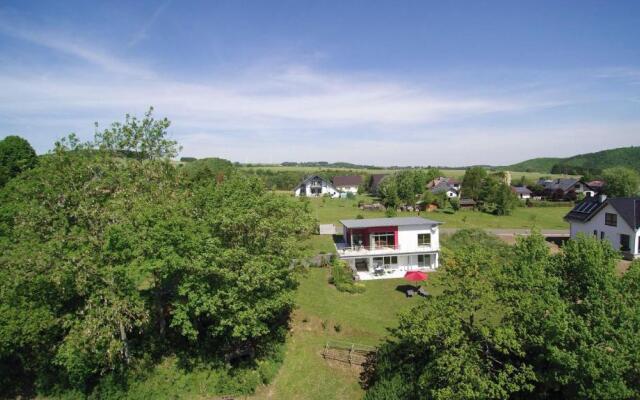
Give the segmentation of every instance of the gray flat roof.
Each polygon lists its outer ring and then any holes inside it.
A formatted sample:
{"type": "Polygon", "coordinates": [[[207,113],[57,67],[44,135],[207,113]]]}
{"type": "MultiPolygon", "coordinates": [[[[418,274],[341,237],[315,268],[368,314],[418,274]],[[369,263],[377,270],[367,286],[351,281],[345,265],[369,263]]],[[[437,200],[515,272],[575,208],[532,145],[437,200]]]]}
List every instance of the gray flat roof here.
{"type": "Polygon", "coordinates": [[[363,228],[385,226],[396,226],[419,225],[429,225],[429,226],[442,224],[442,222],[435,221],[419,217],[396,217],[392,218],[381,218],[359,219],[353,219],[339,220],[346,228],[363,228]]]}

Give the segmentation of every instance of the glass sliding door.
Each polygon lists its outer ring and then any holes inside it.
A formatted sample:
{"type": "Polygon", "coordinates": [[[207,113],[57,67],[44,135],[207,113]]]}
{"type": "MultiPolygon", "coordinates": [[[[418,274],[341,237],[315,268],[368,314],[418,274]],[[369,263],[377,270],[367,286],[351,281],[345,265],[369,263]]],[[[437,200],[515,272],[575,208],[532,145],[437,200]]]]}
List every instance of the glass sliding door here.
{"type": "Polygon", "coordinates": [[[386,232],[384,233],[375,233],[371,235],[371,242],[372,248],[377,249],[395,249],[395,234],[392,232],[386,232]]]}

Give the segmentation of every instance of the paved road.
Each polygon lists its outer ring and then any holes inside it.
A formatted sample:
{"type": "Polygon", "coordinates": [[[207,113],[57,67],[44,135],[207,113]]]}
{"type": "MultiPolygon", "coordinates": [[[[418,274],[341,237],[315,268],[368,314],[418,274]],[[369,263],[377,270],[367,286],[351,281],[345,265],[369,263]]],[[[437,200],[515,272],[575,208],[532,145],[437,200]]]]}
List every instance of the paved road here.
{"type": "MultiPolygon", "coordinates": [[[[528,235],[531,233],[531,229],[498,229],[488,228],[484,231],[499,236],[505,236],[528,235]]],[[[569,230],[550,230],[546,229],[540,231],[543,236],[548,237],[569,237],[569,230]]],[[[459,228],[441,228],[440,232],[444,234],[452,234],[461,229],[459,228]]]]}

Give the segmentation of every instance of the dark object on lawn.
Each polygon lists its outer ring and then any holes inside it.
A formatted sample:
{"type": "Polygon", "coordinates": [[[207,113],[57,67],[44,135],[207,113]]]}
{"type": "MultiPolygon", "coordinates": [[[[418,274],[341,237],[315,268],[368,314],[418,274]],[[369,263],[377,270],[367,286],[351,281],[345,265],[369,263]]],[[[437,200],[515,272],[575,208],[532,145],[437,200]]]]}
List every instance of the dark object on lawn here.
{"type": "Polygon", "coordinates": [[[406,296],[409,297],[413,297],[415,293],[413,289],[408,289],[406,293],[406,296]]]}
{"type": "Polygon", "coordinates": [[[421,296],[426,297],[430,296],[430,293],[425,290],[424,288],[420,287],[417,291],[417,293],[421,296]]]}

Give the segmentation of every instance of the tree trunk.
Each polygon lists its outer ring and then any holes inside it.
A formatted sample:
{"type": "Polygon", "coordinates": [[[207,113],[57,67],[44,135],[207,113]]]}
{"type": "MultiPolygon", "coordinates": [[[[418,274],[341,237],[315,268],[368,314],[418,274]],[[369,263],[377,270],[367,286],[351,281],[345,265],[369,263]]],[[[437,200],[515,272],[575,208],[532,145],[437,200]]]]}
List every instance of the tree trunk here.
{"type": "Polygon", "coordinates": [[[125,325],[121,322],[119,323],[120,335],[121,339],[123,343],[124,356],[126,364],[129,364],[130,359],[126,332],[124,326],[125,325]]]}

